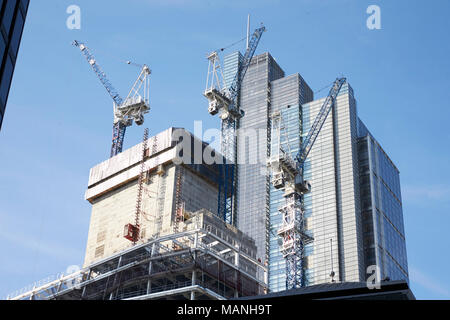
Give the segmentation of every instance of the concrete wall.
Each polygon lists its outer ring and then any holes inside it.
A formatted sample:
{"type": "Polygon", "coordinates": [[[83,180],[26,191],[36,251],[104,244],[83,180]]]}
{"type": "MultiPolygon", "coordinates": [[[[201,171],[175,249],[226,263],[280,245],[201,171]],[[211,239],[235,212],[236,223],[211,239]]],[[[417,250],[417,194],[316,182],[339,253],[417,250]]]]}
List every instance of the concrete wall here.
{"type": "MultiPolygon", "coordinates": [[[[95,261],[100,260],[125,249],[133,245],[130,241],[124,238],[124,226],[129,223],[134,224],[136,208],[137,192],[137,179],[134,180],[92,201],[92,211],[85,258],[84,265],[88,265],[95,261]]],[[[142,243],[154,235],[160,234],[161,235],[171,233],[171,226],[174,198],[174,193],[175,173],[176,167],[172,165],[166,168],[165,174],[159,175],[155,173],[150,176],[149,184],[144,184],[144,190],[142,200],[142,214],[140,218],[142,243]],[[160,199],[158,199],[158,190],[160,199]]]]}
{"type": "MultiPolygon", "coordinates": [[[[149,139],[148,144],[151,156],[145,160],[145,169],[148,173],[142,197],[142,213],[140,217],[141,236],[140,243],[145,242],[152,237],[172,234],[174,226],[176,187],[177,175],[181,171],[181,201],[185,203],[185,210],[192,212],[204,209],[217,214],[218,188],[211,178],[207,179],[204,175],[213,174],[216,169],[212,168],[208,170],[196,170],[183,166],[177,166],[172,162],[176,155],[176,145],[171,141],[173,129],[169,129],[157,135],[156,141],[154,137],[149,139]]],[[[140,167],[139,163],[142,158],[142,144],[139,144],[98,165],[91,169],[88,189],[86,193],[86,198],[92,205],[92,211],[84,264],[85,266],[110,256],[131,246],[131,242],[124,238],[124,228],[127,223],[135,224],[135,217],[140,167]]]]}
{"type": "MultiPolygon", "coordinates": [[[[183,167],[182,172],[182,185],[181,198],[185,205],[185,210],[192,212],[199,211],[197,210],[205,209],[212,213],[217,214],[218,204],[218,191],[217,186],[213,185],[207,181],[201,178],[196,174],[188,169],[183,167]]],[[[180,167],[177,167],[177,170],[180,170],[180,167]]]]}

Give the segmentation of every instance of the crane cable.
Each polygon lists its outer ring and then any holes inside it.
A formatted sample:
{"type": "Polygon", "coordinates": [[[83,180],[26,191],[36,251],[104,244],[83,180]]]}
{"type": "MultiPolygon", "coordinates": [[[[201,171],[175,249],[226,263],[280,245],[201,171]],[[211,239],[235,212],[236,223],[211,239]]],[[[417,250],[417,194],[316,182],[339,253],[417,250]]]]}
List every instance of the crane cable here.
{"type": "MultiPolygon", "coordinates": [[[[315,94],[319,93],[324,90],[329,88],[336,82],[334,81],[332,82],[326,86],[319,90],[313,93],[315,94]]],[[[339,77],[343,78],[344,76],[342,75],[339,77]]]]}
{"type": "Polygon", "coordinates": [[[319,93],[324,90],[330,88],[334,83],[335,82],[331,82],[331,83],[327,85],[321,89],[313,93],[315,94],[319,93]]]}
{"type": "Polygon", "coordinates": [[[216,51],[220,51],[222,52],[229,48],[234,46],[243,41],[247,39],[247,37],[246,37],[242,38],[242,39],[235,42],[225,47],[219,49],[216,51]]]}
{"type": "MultiPolygon", "coordinates": [[[[123,63],[141,68],[145,65],[142,64],[139,64],[134,62],[130,60],[125,60],[117,55],[110,53],[112,52],[101,50],[103,49],[96,49],[96,53],[100,53],[101,56],[105,56],[117,62],[123,63]]],[[[87,46],[86,43],[85,45],[87,46]]]]}

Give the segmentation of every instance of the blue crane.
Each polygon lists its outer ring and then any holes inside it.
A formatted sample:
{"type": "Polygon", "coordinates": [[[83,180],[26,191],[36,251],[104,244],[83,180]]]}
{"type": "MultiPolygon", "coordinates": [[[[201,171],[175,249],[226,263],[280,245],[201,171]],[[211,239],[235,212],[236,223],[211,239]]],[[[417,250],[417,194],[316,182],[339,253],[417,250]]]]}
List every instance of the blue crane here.
{"type": "Polygon", "coordinates": [[[301,147],[297,155],[296,154],[296,159],[300,168],[303,168],[305,162],[307,157],[313,146],[326,120],[329,113],[334,105],[336,99],[342,87],[346,81],[346,78],[338,78],[334,83],[326,99],[314,121],[311,128],[303,142],[302,141],[301,147]]]}
{"type": "Polygon", "coordinates": [[[90,65],[114,102],[114,118],[112,142],[110,157],[112,157],[122,152],[124,139],[127,127],[132,125],[134,119],[137,125],[142,125],[144,121],[143,114],[147,113],[150,109],[148,102],[148,79],[147,77],[151,72],[147,65],[142,66],[142,69],[138,79],[125,100],[120,96],[98,64],[95,58],[87,46],[83,43],[75,40],[73,43],[74,46],[78,47],[87,60],[90,65]],[[144,98],[139,94],[139,90],[143,87],[144,93],[144,98]]]}
{"type": "Polygon", "coordinates": [[[240,91],[240,87],[248,69],[257,47],[259,43],[261,37],[263,33],[266,29],[263,25],[255,30],[249,42],[248,46],[244,55],[243,60],[241,66],[236,74],[230,87],[228,90],[229,98],[231,102],[228,108],[230,112],[235,114],[235,117],[239,118],[243,116],[244,114],[242,110],[240,110],[238,103],[238,98],[240,91]]]}
{"type": "Polygon", "coordinates": [[[244,113],[239,106],[239,96],[241,84],[245,76],[260,40],[262,35],[266,30],[263,25],[255,30],[248,44],[248,46],[230,87],[225,87],[221,70],[219,58],[216,51],[208,56],[209,61],[209,65],[207,86],[204,94],[209,102],[208,111],[212,116],[220,112],[221,124],[221,150],[226,162],[222,167],[222,176],[219,184],[218,213],[226,222],[233,224],[235,219],[235,206],[234,201],[236,189],[237,161],[237,154],[236,131],[239,119],[243,117],[244,113]]]}

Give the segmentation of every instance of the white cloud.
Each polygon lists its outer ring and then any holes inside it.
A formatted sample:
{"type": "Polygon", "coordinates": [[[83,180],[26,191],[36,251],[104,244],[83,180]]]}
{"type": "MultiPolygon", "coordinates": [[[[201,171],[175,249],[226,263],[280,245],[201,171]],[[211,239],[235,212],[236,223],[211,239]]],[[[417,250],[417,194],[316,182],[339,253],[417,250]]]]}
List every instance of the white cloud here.
{"type": "Polygon", "coordinates": [[[444,299],[450,299],[450,292],[447,288],[443,287],[440,283],[431,277],[423,273],[414,267],[409,266],[409,271],[410,281],[419,285],[440,296],[444,299]]]}
{"type": "Polygon", "coordinates": [[[412,201],[418,199],[422,201],[426,198],[432,200],[446,201],[450,200],[450,186],[442,185],[433,185],[421,186],[405,185],[402,189],[402,194],[404,200],[412,201]]]}

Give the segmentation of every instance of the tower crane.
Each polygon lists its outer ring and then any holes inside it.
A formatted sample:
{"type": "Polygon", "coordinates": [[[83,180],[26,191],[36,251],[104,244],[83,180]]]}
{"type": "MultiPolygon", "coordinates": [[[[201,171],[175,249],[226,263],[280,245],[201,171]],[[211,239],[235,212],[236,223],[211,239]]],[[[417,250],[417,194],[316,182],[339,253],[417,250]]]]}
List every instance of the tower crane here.
{"type": "MultiPolygon", "coordinates": [[[[123,99],[107,78],[106,74],[102,70],[87,46],[83,43],[75,40],[73,43],[74,46],[78,47],[89,63],[103,85],[114,102],[113,108],[114,116],[112,144],[110,158],[122,152],[126,128],[132,125],[133,121],[139,126],[144,123],[144,114],[148,113],[150,109],[149,102],[149,76],[152,72],[147,65],[141,66],[141,70],[138,78],[131,89],[126,99],[123,99]]],[[[126,63],[131,64],[131,62],[126,63]]]]}
{"type": "Polygon", "coordinates": [[[285,151],[281,146],[280,132],[282,125],[282,121],[280,112],[275,112],[272,116],[272,142],[276,149],[271,151],[271,155],[268,161],[268,164],[272,172],[272,183],[275,189],[284,191],[285,204],[279,210],[282,215],[282,224],[277,233],[283,239],[281,251],[286,261],[286,288],[291,289],[305,286],[304,271],[304,246],[314,240],[305,231],[305,223],[303,215],[304,211],[303,204],[303,195],[311,191],[311,186],[309,182],[304,180],[304,164],[330,112],[343,85],[346,81],[346,78],[337,78],[334,83],[312,126],[303,142],[301,144],[299,151],[293,160],[291,154],[285,151]]]}
{"type": "Polygon", "coordinates": [[[236,131],[240,118],[244,117],[244,113],[239,106],[239,99],[240,87],[250,64],[265,28],[266,27],[262,26],[255,30],[248,44],[247,49],[235,75],[232,83],[230,87],[226,87],[224,80],[220,59],[217,51],[212,52],[208,57],[209,63],[206,87],[204,95],[209,101],[208,112],[212,115],[219,114],[221,121],[221,151],[226,163],[223,165],[222,180],[219,186],[218,209],[218,214],[227,222],[231,224],[234,223],[234,215],[235,209],[234,200],[234,196],[236,188],[236,179],[237,169],[236,165],[237,157],[237,142],[236,131]]]}

